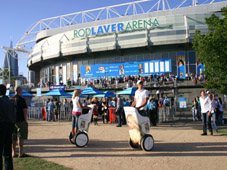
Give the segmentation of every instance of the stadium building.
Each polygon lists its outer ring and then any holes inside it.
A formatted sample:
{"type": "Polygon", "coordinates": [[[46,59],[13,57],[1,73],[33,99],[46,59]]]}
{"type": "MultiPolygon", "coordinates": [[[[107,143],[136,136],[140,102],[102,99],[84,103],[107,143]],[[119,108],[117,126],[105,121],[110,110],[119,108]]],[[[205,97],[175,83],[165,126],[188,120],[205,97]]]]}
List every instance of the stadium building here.
{"type": "MultiPolygon", "coordinates": [[[[227,6],[227,1],[205,4],[199,4],[194,0],[192,5],[181,6],[183,3],[176,8],[170,10],[168,0],[158,0],[154,1],[144,0],[130,3],[112,6],[70,14],[62,16],[45,19],[40,21],[25,33],[26,36],[34,31],[36,26],[41,28],[35,36],[35,44],[29,56],[27,65],[30,70],[35,72],[35,83],[42,82],[58,85],[61,83],[66,84],[69,79],[74,83],[88,79],[97,79],[107,77],[117,77],[125,75],[139,75],[144,76],[154,74],[163,74],[167,75],[172,74],[177,75],[181,78],[185,78],[185,73],[193,73],[199,75],[204,69],[203,64],[199,62],[198,57],[192,47],[193,36],[196,30],[200,30],[203,33],[208,33],[208,28],[205,22],[205,18],[213,14],[221,17],[221,8],[227,6]],[[153,3],[144,7],[142,3],[153,3]],[[52,26],[57,22],[59,26],[52,26]],[[76,20],[80,17],[80,21],[76,20]]],[[[25,43],[25,37],[19,43],[19,45],[25,43]]]]}

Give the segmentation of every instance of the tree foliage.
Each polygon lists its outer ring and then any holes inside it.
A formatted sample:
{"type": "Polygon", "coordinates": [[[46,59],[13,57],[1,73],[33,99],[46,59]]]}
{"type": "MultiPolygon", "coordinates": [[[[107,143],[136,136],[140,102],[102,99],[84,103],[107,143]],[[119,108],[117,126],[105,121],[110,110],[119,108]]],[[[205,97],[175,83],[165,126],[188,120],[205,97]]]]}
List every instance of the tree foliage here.
{"type": "MultiPolygon", "coordinates": [[[[2,83],[9,83],[9,73],[8,69],[4,69],[1,73],[0,71],[0,77],[5,81],[2,83]]],[[[12,73],[11,71],[10,74],[10,79],[11,85],[15,85],[15,78],[12,73]]]]}
{"type": "Polygon", "coordinates": [[[196,50],[201,62],[205,64],[205,70],[204,74],[206,75],[208,81],[204,84],[207,89],[212,89],[220,93],[225,94],[227,93],[227,7],[225,7],[221,9],[222,15],[223,16],[219,17],[214,14],[212,14],[209,18],[205,18],[206,23],[208,27],[209,32],[206,34],[201,34],[200,31],[196,31],[193,42],[193,48],[196,50]]]}

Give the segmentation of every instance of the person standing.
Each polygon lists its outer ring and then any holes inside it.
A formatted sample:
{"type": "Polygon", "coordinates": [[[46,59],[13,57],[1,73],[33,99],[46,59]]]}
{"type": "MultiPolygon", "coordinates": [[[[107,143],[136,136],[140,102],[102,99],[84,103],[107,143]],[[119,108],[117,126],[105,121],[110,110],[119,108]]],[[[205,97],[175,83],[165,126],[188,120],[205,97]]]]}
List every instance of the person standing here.
{"type": "Polygon", "coordinates": [[[148,115],[150,119],[150,122],[152,126],[156,126],[156,121],[157,119],[156,114],[157,116],[156,111],[157,106],[155,101],[154,100],[152,96],[150,96],[147,107],[148,107],[148,115]]]}
{"type": "Polygon", "coordinates": [[[64,105],[63,103],[65,110],[65,119],[68,120],[68,114],[69,108],[69,104],[66,98],[64,101],[64,105]]]}
{"type": "Polygon", "coordinates": [[[48,107],[48,103],[50,102],[50,98],[49,97],[45,104],[46,114],[46,120],[48,121],[49,114],[48,107]]]}
{"type": "MultiPolygon", "coordinates": [[[[202,89],[201,94],[200,100],[201,110],[203,122],[203,133],[200,135],[207,135],[207,129],[208,115],[210,115],[211,107],[211,102],[210,97],[205,95],[205,91],[203,90],[202,89]]],[[[213,133],[211,129],[210,127],[211,132],[211,136],[213,133]]]]}
{"type": "Polygon", "coordinates": [[[197,114],[197,118],[200,122],[201,120],[201,109],[199,97],[198,95],[196,98],[197,103],[198,103],[197,114]]]}
{"type": "Polygon", "coordinates": [[[98,112],[99,108],[97,107],[99,107],[99,103],[98,102],[97,97],[93,97],[92,100],[91,104],[94,106],[93,109],[93,114],[92,112],[93,116],[94,125],[98,125],[97,120],[98,122],[98,112]]]}
{"type": "Polygon", "coordinates": [[[104,97],[102,101],[101,107],[102,115],[103,122],[104,124],[108,123],[108,116],[109,118],[108,113],[108,105],[107,98],[104,97]]]}
{"type": "Polygon", "coordinates": [[[5,170],[13,170],[12,150],[12,145],[11,147],[12,141],[12,134],[16,117],[15,107],[12,101],[11,102],[7,96],[5,96],[6,92],[6,86],[2,84],[0,86],[0,154],[1,152],[0,161],[0,169],[2,169],[3,164],[2,155],[4,158],[4,162],[5,170]]]}
{"type": "Polygon", "coordinates": [[[53,100],[52,98],[48,104],[48,119],[49,123],[51,120],[55,121],[54,106],[55,108],[54,102],[53,104],[53,100]]]}
{"type": "Polygon", "coordinates": [[[121,99],[119,94],[116,95],[117,101],[116,114],[118,121],[118,125],[115,127],[121,127],[122,126],[121,119],[123,111],[123,100],[121,99]]]}
{"type": "Polygon", "coordinates": [[[223,124],[223,115],[224,109],[222,108],[225,108],[224,102],[222,102],[221,98],[218,98],[218,103],[219,113],[217,117],[218,117],[218,121],[217,119],[218,125],[222,126],[223,124]]]}
{"type": "Polygon", "coordinates": [[[215,133],[216,132],[217,132],[218,129],[216,125],[216,116],[218,104],[218,102],[215,97],[215,94],[212,95],[211,110],[211,118],[213,119],[212,122],[213,128],[215,133]]]}
{"type": "Polygon", "coordinates": [[[148,91],[143,88],[143,81],[139,80],[137,83],[138,89],[135,93],[135,97],[133,102],[131,106],[134,107],[135,105],[137,110],[138,108],[138,112],[143,116],[147,116],[147,107],[148,95],[148,91]]]}
{"type": "Polygon", "coordinates": [[[15,103],[16,109],[16,121],[13,133],[13,137],[12,154],[14,156],[16,156],[16,145],[18,140],[19,150],[19,157],[23,157],[28,156],[24,153],[23,149],[24,145],[24,140],[27,140],[28,133],[28,129],[27,112],[27,105],[24,98],[22,98],[22,87],[18,86],[15,90],[15,96],[14,96],[10,99],[15,103]]]}
{"type": "Polygon", "coordinates": [[[196,99],[197,98],[194,98],[192,104],[192,111],[193,121],[196,121],[197,119],[197,113],[198,103],[196,99]]]}

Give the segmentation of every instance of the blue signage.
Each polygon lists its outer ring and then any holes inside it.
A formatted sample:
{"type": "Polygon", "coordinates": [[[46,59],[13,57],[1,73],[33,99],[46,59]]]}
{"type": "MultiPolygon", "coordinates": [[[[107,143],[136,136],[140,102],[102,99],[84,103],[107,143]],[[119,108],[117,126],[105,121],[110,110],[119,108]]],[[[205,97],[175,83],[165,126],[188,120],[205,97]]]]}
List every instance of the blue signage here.
{"type": "Polygon", "coordinates": [[[182,109],[187,108],[187,99],[185,98],[180,98],[178,99],[179,101],[179,108],[182,109]]]}
{"type": "Polygon", "coordinates": [[[186,70],[185,63],[186,65],[185,60],[185,53],[183,52],[178,52],[177,55],[177,59],[178,73],[178,77],[182,79],[185,79],[185,68],[186,70]]]}
{"type": "Polygon", "coordinates": [[[81,65],[81,76],[82,78],[93,79],[97,79],[105,77],[118,77],[126,75],[128,76],[131,75],[136,75],[147,76],[153,74],[171,72],[171,59],[167,58],[167,59],[152,60],[142,61],[131,62],[119,63],[99,64],[91,65],[81,65]]]}
{"type": "Polygon", "coordinates": [[[49,91],[51,91],[55,89],[59,89],[61,91],[65,91],[65,85],[50,85],[49,87],[49,91]]]}
{"type": "Polygon", "coordinates": [[[41,88],[37,88],[37,96],[42,96],[41,92],[41,88]]]}

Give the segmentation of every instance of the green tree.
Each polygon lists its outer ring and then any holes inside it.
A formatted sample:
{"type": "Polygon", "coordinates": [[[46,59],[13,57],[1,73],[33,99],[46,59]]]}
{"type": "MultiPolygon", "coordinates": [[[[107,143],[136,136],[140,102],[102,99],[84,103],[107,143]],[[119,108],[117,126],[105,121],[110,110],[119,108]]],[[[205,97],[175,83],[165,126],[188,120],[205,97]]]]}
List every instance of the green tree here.
{"type": "MultiPolygon", "coordinates": [[[[9,83],[9,73],[8,68],[3,69],[0,73],[1,80],[2,78],[5,82],[3,83],[9,83]]],[[[10,74],[10,79],[11,85],[15,86],[15,79],[11,71],[10,74]]]]}
{"type": "Polygon", "coordinates": [[[201,62],[205,64],[205,70],[204,74],[206,75],[208,81],[204,84],[207,89],[212,89],[220,93],[225,94],[227,93],[227,7],[225,7],[221,9],[222,15],[220,18],[214,14],[212,14],[209,18],[205,18],[206,23],[208,26],[209,33],[205,34],[201,34],[200,31],[196,31],[193,42],[193,48],[196,50],[201,62]]]}

